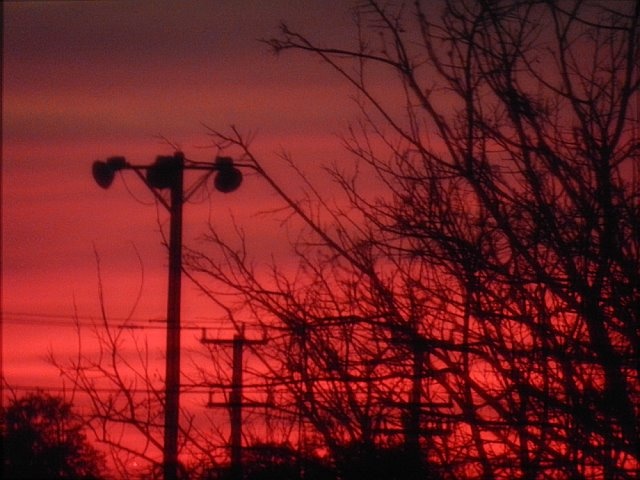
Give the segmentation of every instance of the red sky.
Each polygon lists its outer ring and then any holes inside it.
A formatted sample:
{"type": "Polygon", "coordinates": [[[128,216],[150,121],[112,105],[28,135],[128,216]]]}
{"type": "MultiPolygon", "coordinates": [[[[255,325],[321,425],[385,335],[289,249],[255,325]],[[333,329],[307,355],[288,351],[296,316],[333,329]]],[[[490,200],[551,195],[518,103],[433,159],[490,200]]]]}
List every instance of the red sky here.
{"type": "MultiPolygon", "coordinates": [[[[142,272],[135,251],[140,255],[144,272],[142,298],[132,317],[143,320],[164,318],[166,305],[166,253],[161,244],[158,220],[166,224],[166,215],[151,204],[152,196],[134,175],[118,178],[107,192],[97,187],[89,173],[92,161],[119,153],[133,163],[150,164],[158,154],[171,154],[173,149],[157,139],[159,134],[180,145],[189,159],[212,160],[217,151],[198,147],[211,144],[202,123],[222,130],[231,125],[255,134],[254,151],[271,172],[284,178],[277,152],[288,150],[302,168],[310,172],[323,161],[345,155],[336,136],[357,113],[348,96],[348,86],[315,59],[298,54],[272,55],[258,39],[274,35],[281,20],[325,43],[339,43],[348,36],[352,24],[347,1],[174,1],[145,2],[99,1],[56,1],[4,2],[2,201],[2,286],[4,371],[7,382],[15,387],[60,385],[60,378],[45,358],[50,350],[59,358],[75,354],[74,310],[82,321],[99,317],[98,284],[94,248],[100,259],[108,313],[114,318],[126,317],[135,302],[142,272]]],[[[277,200],[260,179],[249,175],[240,190],[228,196],[216,194],[184,209],[187,242],[204,232],[209,218],[219,231],[228,231],[232,215],[264,253],[276,252],[287,239],[276,223],[255,214],[277,200]]],[[[213,308],[185,282],[183,323],[197,323],[213,308]]],[[[196,336],[188,333],[182,336],[188,343],[196,336]]]]}

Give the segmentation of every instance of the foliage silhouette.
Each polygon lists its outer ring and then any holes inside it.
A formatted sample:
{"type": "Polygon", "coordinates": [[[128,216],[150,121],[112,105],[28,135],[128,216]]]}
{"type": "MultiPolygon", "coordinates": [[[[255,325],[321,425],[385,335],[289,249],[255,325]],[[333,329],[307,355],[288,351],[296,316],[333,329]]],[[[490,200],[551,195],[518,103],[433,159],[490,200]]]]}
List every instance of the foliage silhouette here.
{"type": "Polygon", "coordinates": [[[32,393],[20,398],[14,398],[4,412],[2,425],[3,467],[3,479],[57,479],[96,480],[101,478],[104,467],[104,458],[88,441],[83,431],[84,423],[80,416],[74,412],[71,405],[60,398],[43,393],[32,393]]]}

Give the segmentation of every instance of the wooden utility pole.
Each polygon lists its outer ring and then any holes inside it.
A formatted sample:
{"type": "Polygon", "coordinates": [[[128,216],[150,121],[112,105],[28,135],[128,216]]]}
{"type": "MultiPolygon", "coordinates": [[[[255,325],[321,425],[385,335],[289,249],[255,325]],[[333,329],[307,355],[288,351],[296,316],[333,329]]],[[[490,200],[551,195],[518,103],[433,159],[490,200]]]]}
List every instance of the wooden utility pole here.
{"type": "Polygon", "coordinates": [[[182,258],[182,235],[183,183],[184,155],[178,151],[171,159],[173,163],[171,184],[169,263],[167,314],[165,389],[165,421],[163,455],[164,480],[176,480],[178,476],[178,440],[179,418],[180,376],[181,290],[182,258]]]}
{"type": "MultiPolygon", "coordinates": [[[[249,340],[244,335],[244,324],[238,333],[234,335],[233,339],[207,339],[204,330],[201,340],[202,344],[231,344],[233,349],[232,352],[232,380],[230,397],[228,402],[213,402],[209,401],[208,407],[228,407],[230,411],[230,421],[231,425],[230,442],[231,478],[234,480],[241,480],[243,475],[242,462],[242,406],[249,404],[243,400],[243,356],[244,346],[250,344],[262,344],[266,343],[266,339],[258,340],[249,340]]],[[[259,403],[251,402],[250,406],[258,406],[265,405],[259,403]]]]}
{"type": "Polygon", "coordinates": [[[418,333],[414,330],[411,336],[394,338],[394,342],[410,349],[411,353],[411,387],[407,394],[407,400],[384,402],[388,405],[402,410],[400,427],[382,428],[375,430],[380,433],[403,435],[406,452],[413,458],[419,460],[421,451],[420,438],[426,435],[445,435],[449,433],[449,428],[438,411],[444,408],[449,409],[453,406],[450,401],[436,402],[425,401],[422,399],[423,381],[428,376],[446,373],[446,368],[438,371],[425,371],[424,362],[429,358],[424,342],[420,341],[418,333]]]}

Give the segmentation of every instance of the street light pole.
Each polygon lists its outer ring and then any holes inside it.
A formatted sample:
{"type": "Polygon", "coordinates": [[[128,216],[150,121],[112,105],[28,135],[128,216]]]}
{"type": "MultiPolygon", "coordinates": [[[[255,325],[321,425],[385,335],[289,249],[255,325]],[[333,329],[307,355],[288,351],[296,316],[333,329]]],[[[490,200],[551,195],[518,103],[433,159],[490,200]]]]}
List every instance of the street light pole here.
{"type": "Polygon", "coordinates": [[[214,188],[223,193],[229,193],[236,190],[242,182],[242,175],[230,157],[217,157],[213,164],[191,162],[187,165],[183,152],[176,152],[173,157],[159,156],[154,164],[147,166],[137,166],[129,164],[124,157],[112,157],[105,161],[93,162],[92,171],[95,180],[99,186],[106,189],[112,184],[116,172],[127,169],[133,170],[144,182],[162,205],[166,207],[170,215],[169,254],[169,274],[168,279],[165,387],[163,461],[163,472],[164,480],[177,480],[179,467],[178,451],[180,380],[181,287],[182,267],[182,216],[184,203],[193,192],[185,195],[184,184],[184,169],[208,171],[207,175],[215,171],[214,188]],[[156,190],[170,189],[170,204],[156,190]],[[141,171],[146,171],[146,177],[142,175],[141,171]]]}
{"type": "Polygon", "coordinates": [[[177,153],[172,160],[175,164],[175,175],[171,186],[170,213],[169,257],[168,297],[167,302],[166,360],[165,389],[165,407],[164,412],[165,422],[163,452],[164,462],[163,467],[165,480],[175,480],[178,476],[178,447],[180,376],[181,297],[182,249],[182,218],[184,195],[183,177],[184,167],[184,157],[182,153],[177,153]]]}

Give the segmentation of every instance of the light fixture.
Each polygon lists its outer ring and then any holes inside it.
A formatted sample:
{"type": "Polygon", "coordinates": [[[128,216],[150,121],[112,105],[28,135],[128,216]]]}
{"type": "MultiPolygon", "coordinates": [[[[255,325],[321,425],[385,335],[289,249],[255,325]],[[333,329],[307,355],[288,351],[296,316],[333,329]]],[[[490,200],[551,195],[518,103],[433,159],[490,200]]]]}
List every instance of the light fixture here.
{"type": "Polygon", "coordinates": [[[215,161],[214,166],[216,167],[217,173],[214,180],[214,187],[219,191],[223,193],[229,193],[234,191],[241,185],[243,177],[241,171],[234,166],[232,157],[217,157],[215,161]]]}
{"type": "Polygon", "coordinates": [[[116,172],[127,167],[127,163],[125,158],[121,156],[109,157],[106,161],[95,161],[92,166],[92,174],[97,184],[106,190],[112,183],[116,172]]]}
{"type": "Polygon", "coordinates": [[[146,173],[146,180],[148,185],[154,188],[160,189],[171,188],[176,185],[179,170],[183,168],[182,156],[179,152],[174,156],[157,156],[156,160],[153,165],[149,166],[146,173]]]}

